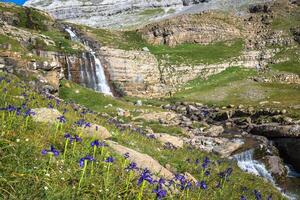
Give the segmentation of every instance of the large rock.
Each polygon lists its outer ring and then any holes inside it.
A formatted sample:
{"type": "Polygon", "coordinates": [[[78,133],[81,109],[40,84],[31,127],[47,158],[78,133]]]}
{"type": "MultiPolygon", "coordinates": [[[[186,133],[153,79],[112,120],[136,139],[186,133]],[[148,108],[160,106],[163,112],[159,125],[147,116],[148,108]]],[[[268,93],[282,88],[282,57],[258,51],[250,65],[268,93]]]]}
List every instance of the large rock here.
{"type": "Polygon", "coordinates": [[[251,134],[260,135],[270,138],[287,137],[295,137],[299,138],[300,136],[300,125],[280,125],[276,123],[271,123],[273,124],[268,124],[258,125],[254,126],[250,132],[251,134]]]}
{"type": "Polygon", "coordinates": [[[203,135],[206,136],[216,137],[221,135],[224,131],[224,130],[223,126],[218,126],[214,125],[212,126],[203,132],[203,135]]]}
{"type": "Polygon", "coordinates": [[[58,118],[63,115],[59,112],[59,111],[55,109],[45,108],[36,108],[31,110],[36,114],[32,116],[33,120],[33,121],[37,122],[46,123],[55,123],[59,122],[58,118]]]}
{"type": "Polygon", "coordinates": [[[228,157],[234,152],[240,148],[242,145],[243,147],[244,142],[242,140],[236,139],[237,140],[232,140],[222,144],[223,145],[216,146],[213,150],[214,153],[216,153],[222,157],[228,157]]]}
{"type": "Polygon", "coordinates": [[[104,127],[96,124],[90,124],[90,126],[84,127],[80,127],[79,130],[84,134],[81,136],[86,137],[90,137],[96,139],[104,140],[111,137],[112,136],[110,132],[104,127]]]}
{"type": "Polygon", "coordinates": [[[161,133],[159,134],[149,134],[149,136],[153,137],[159,141],[165,144],[170,144],[175,147],[178,148],[182,148],[184,144],[183,138],[182,140],[181,138],[174,136],[169,135],[167,134],[161,133]]]}
{"type": "Polygon", "coordinates": [[[177,114],[173,112],[159,112],[155,113],[149,113],[143,114],[134,118],[134,120],[139,119],[143,119],[147,121],[151,121],[164,122],[169,122],[173,120],[176,120],[177,118],[177,114]]]}
{"type": "Polygon", "coordinates": [[[273,175],[279,178],[280,177],[284,177],[286,174],[286,169],[280,157],[276,156],[267,156],[263,159],[265,159],[269,170],[272,174],[273,175]]]}
{"type": "Polygon", "coordinates": [[[222,157],[226,157],[230,156],[230,155],[244,145],[244,141],[240,139],[215,138],[211,137],[199,136],[197,136],[191,139],[187,139],[184,141],[190,145],[191,145],[200,150],[208,152],[213,152],[221,156],[222,157]]]}
{"type": "Polygon", "coordinates": [[[157,161],[150,156],[146,154],[141,153],[129,148],[123,146],[111,141],[108,141],[108,143],[112,149],[121,155],[123,155],[127,153],[129,154],[129,160],[136,163],[138,167],[143,169],[145,168],[149,169],[153,173],[168,179],[172,179],[174,177],[173,173],[168,170],[164,167],[157,161]]]}

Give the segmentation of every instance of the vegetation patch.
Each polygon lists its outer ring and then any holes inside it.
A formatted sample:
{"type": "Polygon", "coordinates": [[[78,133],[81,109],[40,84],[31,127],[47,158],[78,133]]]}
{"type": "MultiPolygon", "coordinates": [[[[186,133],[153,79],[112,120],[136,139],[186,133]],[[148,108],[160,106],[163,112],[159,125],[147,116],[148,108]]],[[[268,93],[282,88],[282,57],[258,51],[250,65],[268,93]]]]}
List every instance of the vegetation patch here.
{"type": "Polygon", "coordinates": [[[204,63],[210,64],[218,62],[234,57],[239,56],[243,49],[244,45],[242,38],[234,41],[228,42],[220,42],[207,45],[191,44],[182,44],[172,48],[164,45],[156,46],[148,46],[150,52],[156,56],[160,60],[164,60],[168,63],[174,65],[186,64],[187,65],[194,65],[204,63]]]}

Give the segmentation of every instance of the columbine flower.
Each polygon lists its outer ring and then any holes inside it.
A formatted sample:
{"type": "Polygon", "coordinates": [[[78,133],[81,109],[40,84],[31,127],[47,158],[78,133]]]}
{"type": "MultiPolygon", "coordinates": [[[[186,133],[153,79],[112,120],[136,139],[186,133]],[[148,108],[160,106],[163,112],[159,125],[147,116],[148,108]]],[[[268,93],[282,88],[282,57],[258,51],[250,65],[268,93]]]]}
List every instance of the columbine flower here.
{"type": "Polygon", "coordinates": [[[57,149],[56,150],[52,144],[49,150],[45,149],[42,150],[41,153],[43,155],[49,154],[50,153],[54,155],[55,157],[59,156],[59,151],[57,149]]]}
{"type": "Polygon", "coordinates": [[[139,180],[138,178],[138,183],[136,184],[140,185],[144,182],[142,181],[146,181],[151,184],[153,183],[152,175],[148,169],[147,168],[143,170],[142,175],[141,173],[139,180]]]}
{"type": "Polygon", "coordinates": [[[270,194],[267,198],[267,200],[272,200],[272,196],[270,194]]]}
{"type": "Polygon", "coordinates": [[[104,161],[107,163],[113,163],[115,159],[111,156],[110,156],[104,161]]]}

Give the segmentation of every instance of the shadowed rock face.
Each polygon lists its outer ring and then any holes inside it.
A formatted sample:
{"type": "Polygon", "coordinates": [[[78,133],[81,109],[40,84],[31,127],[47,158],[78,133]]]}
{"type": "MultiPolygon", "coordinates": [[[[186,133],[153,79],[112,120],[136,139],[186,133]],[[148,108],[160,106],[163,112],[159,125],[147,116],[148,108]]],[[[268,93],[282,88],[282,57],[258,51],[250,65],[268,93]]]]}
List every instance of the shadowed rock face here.
{"type": "Polygon", "coordinates": [[[295,169],[295,170],[299,172],[300,170],[300,153],[299,155],[300,149],[300,140],[298,137],[297,139],[293,138],[279,138],[273,140],[277,148],[279,149],[281,157],[288,163],[292,165],[295,169]]]}

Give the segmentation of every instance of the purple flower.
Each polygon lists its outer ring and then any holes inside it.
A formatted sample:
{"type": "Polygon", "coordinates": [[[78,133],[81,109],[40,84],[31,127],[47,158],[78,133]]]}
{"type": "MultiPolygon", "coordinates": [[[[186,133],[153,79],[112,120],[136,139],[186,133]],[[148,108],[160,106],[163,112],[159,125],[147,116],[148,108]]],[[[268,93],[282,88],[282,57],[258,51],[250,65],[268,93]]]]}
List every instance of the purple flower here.
{"type": "Polygon", "coordinates": [[[242,195],[240,198],[240,200],[247,200],[245,196],[242,195]]]}
{"type": "Polygon", "coordinates": [[[146,169],[148,168],[144,169],[139,178],[138,181],[137,185],[140,185],[144,182],[142,181],[146,181],[151,184],[153,183],[152,175],[148,169],[146,169]]]}
{"type": "Polygon", "coordinates": [[[76,134],[73,138],[71,134],[67,133],[63,136],[71,142],[69,143],[73,143],[73,141],[78,142],[76,143],[81,142],[82,142],[82,138],[81,138],[77,135],[76,134]]]}
{"type": "Polygon", "coordinates": [[[123,155],[125,159],[128,159],[130,156],[128,152],[123,155]]]}
{"type": "Polygon", "coordinates": [[[66,123],[66,119],[63,115],[57,118],[58,119],[60,123],[66,123]]]}
{"type": "Polygon", "coordinates": [[[205,181],[201,181],[200,184],[200,188],[204,190],[206,190],[208,188],[206,182],[205,181]]]}
{"type": "Polygon", "coordinates": [[[262,200],[262,196],[260,192],[256,190],[254,190],[254,192],[256,200],[262,200]]]}
{"type": "Polygon", "coordinates": [[[205,157],[202,164],[202,168],[204,169],[208,168],[207,167],[210,162],[209,158],[207,157],[205,157]]]}
{"type": "Polygon", "coordinates": [[[163,187],[158,186],[157,189],[153,190],[153,191],[156,195],[157,199],[160,200],[167,196],[167,191],[162,188],[163,187]]]}
{"type": "Polygon", "coordinates": [[[41,152],[42,155],[47,155],[45,154],[52,153],[55,157],[59,156],[59,151],[57,149],[56,150],[52,144],[49,150],[45,149],[44,148],[41,152]]]}
{"type": "Polygon", "coordinates": [[[272,195],[269,195],[267,198],[267,200],[272,200],[272,195]]]}
{"type": "Polygon", "coordinates": [[[103,147],[108,145],[103,141],[104,142],[99,142],[99,140],[95,140],[93,141],[92,141],[90,145],[91,145],[91,147],[97,146],[95,147],[99,148],[97,147],[103,147]]]}
{"type": "Polygon", "coordinates": [[[88,155],[84,157],[79,160],[79,165],[81,168],[84,167],[85,161],[87,161],[94,162],[95,160],[92,156],[88,155]]]}
{"type": "Polygon", "coordinates": [[[28,117],[36,114],[34,113],[36,112],[31,111],[31,109],[29,109],[25,112],[25,116],[28,117]]]}
{"type": "Polygon", "coordinates": [[[107,163],[113,163],[115,159],[111,156],[110,156],[104,161],[107,163]]]}
{"type": "Polygon", "coordinates": [[[207,176],[210,176],[210,171],[205,171],[205,173],[203,173],[207,176]]]}
{"type": "Polygon", "coordinates": [[[137,170],[138,170],[137,164],[135,162],[131,162],[125,169],[126,171],[137,170]]]}

